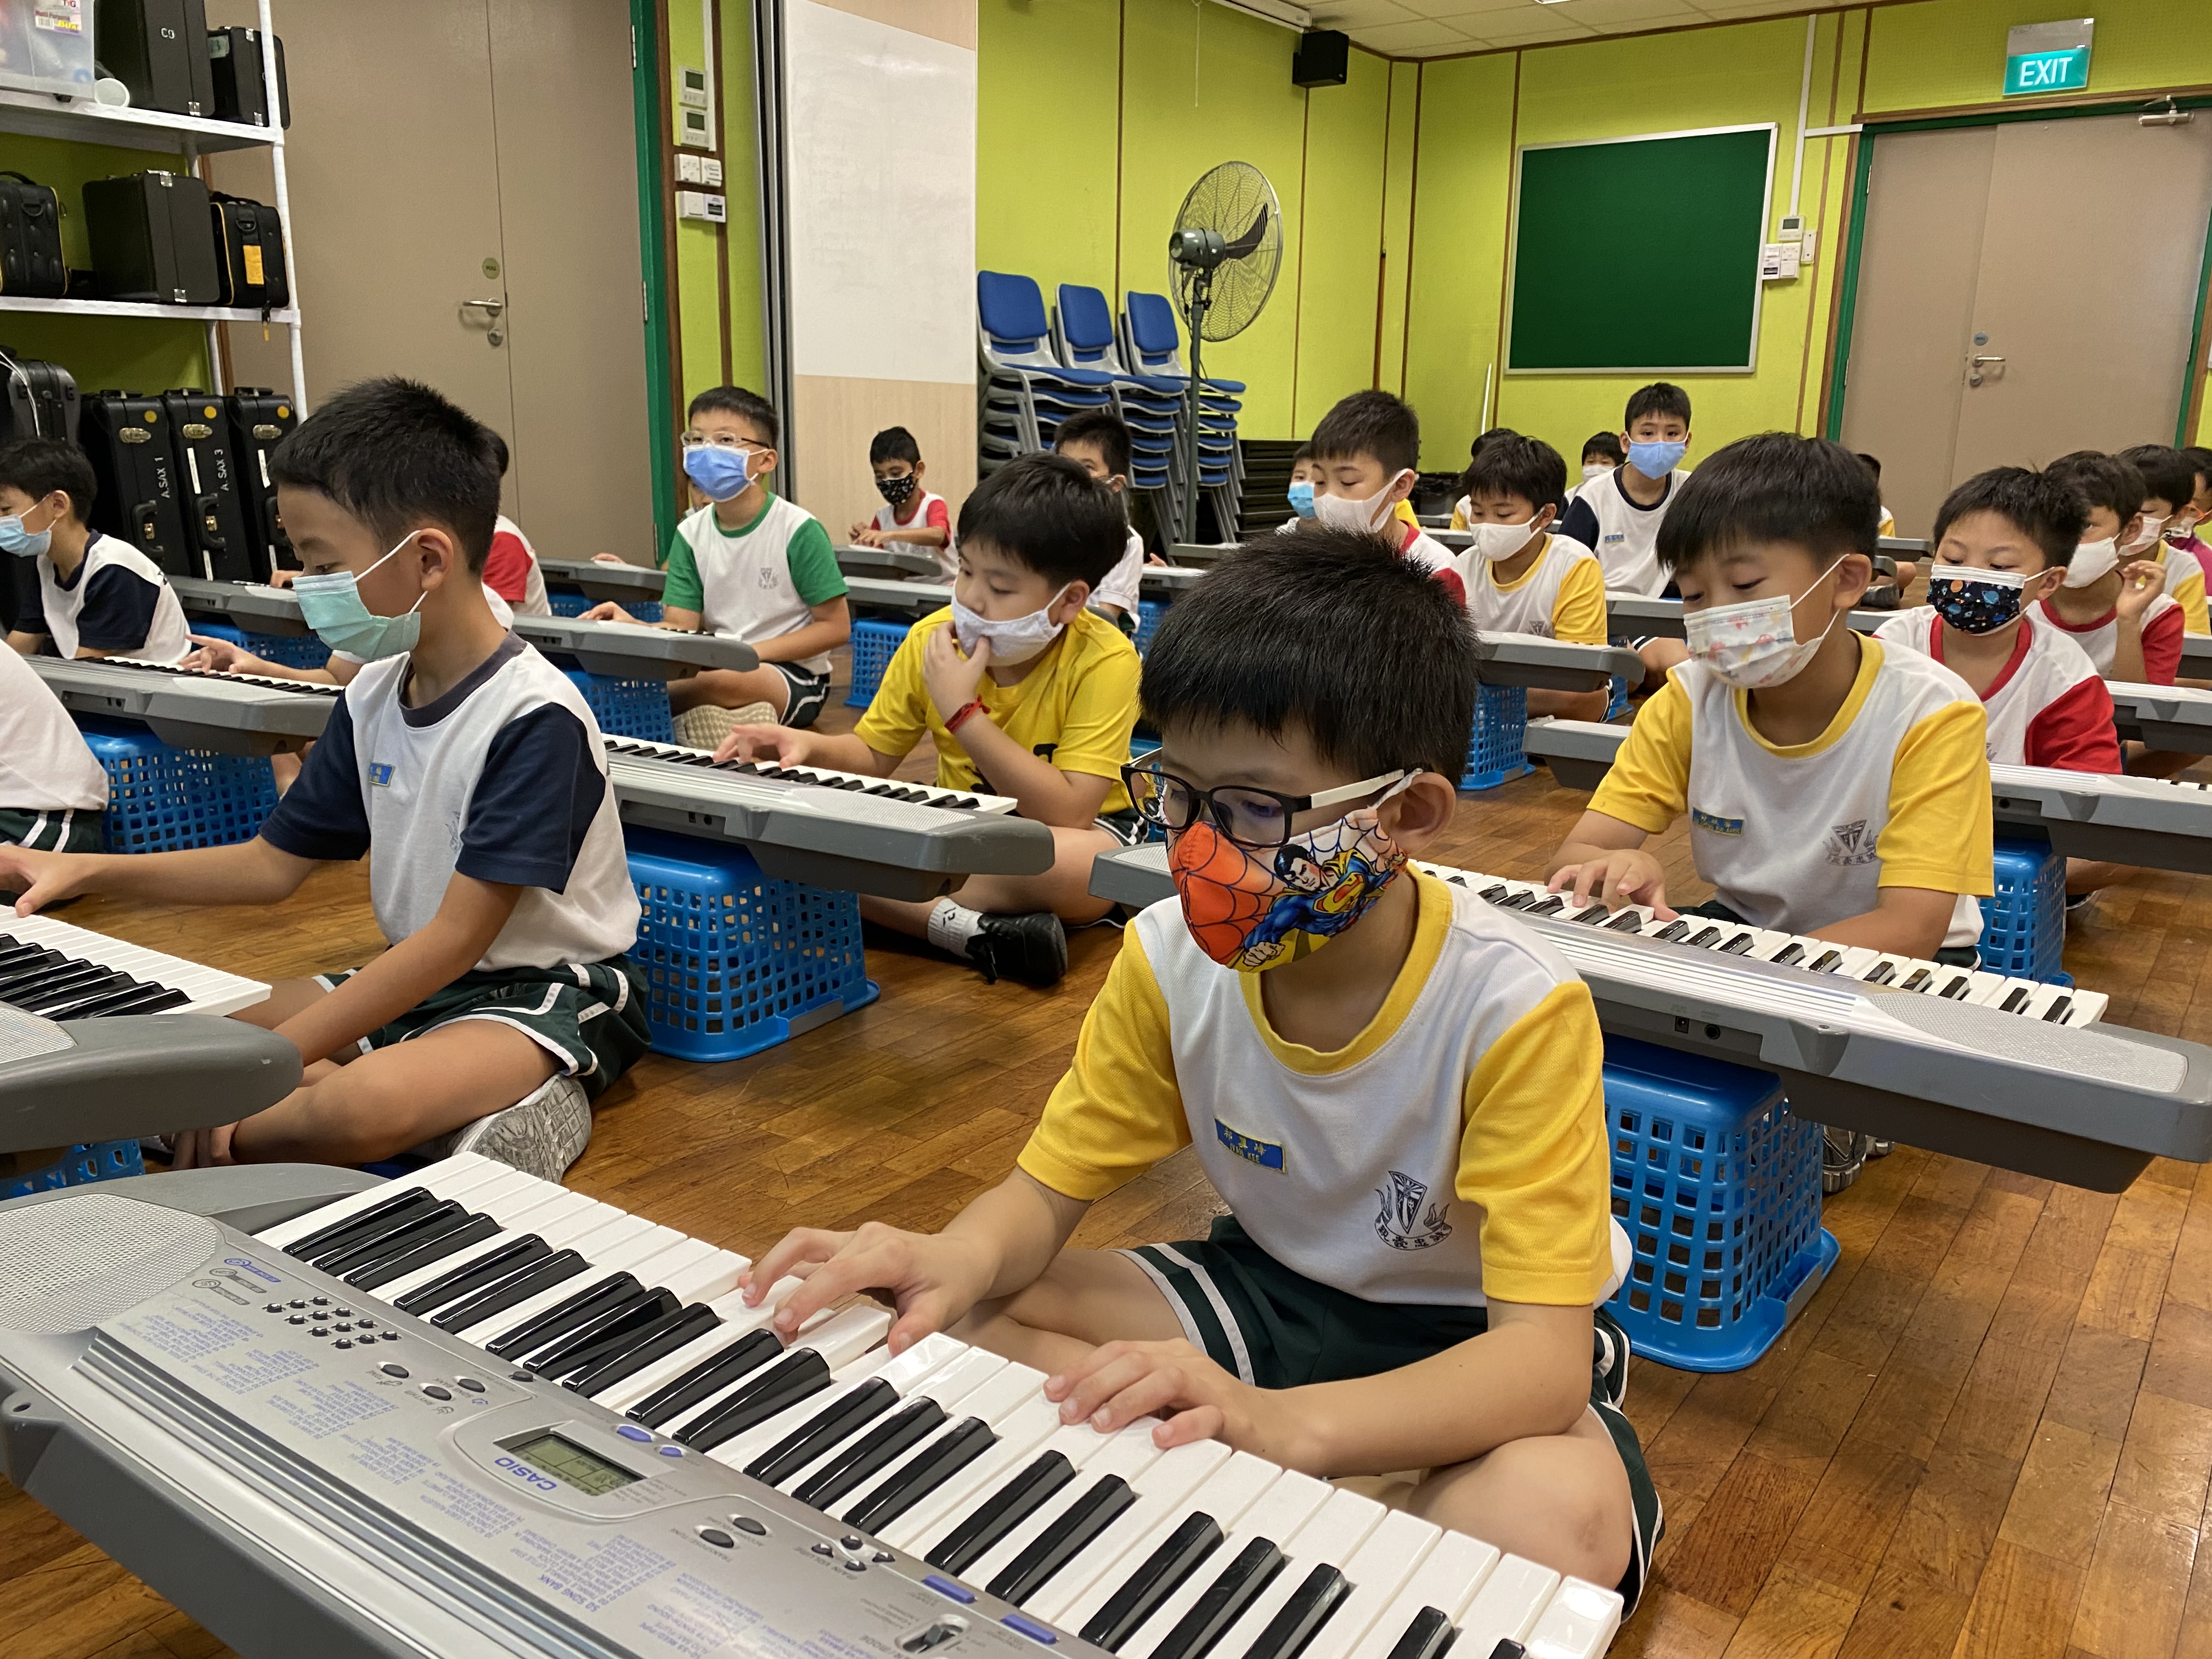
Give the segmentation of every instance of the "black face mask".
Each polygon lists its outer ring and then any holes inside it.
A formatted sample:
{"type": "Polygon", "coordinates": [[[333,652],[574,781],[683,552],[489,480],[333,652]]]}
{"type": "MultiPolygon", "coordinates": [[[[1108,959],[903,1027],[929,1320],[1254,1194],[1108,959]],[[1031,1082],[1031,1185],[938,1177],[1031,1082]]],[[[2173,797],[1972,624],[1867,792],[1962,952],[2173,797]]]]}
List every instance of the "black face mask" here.
{"type": "Polygon", "coordinates": [[[918,477],[911,474],[896,477],[879,477],[875,480],[877,489],[888,503],[895,507],[902,507],[911,498],[919,483],[918,477]]]}

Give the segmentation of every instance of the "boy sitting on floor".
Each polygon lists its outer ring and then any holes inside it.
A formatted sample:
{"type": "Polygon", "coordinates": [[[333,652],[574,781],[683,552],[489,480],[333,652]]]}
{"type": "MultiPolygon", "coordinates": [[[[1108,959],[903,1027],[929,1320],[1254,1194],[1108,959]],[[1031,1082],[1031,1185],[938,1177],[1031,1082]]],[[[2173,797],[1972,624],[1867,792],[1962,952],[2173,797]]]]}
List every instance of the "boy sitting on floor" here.
{"type": "Polygon", "coordinates": [[[136,657],[164,663],[179,662],[191,647],[182,606],[160,567],[138,550],[88,526],[97,483],[90,462],[76,445],[50,438],[27,438],[0,449],[0,555],[32,563],[35,578],[19,586],[20,609],[7,643],[21,654],[36,654],[47,647],[62,658],[136,657]]]}
{"type": "Polygon", "coordinates": [[[1090,594],[1125,555],[1127,528],[1118,498],[1066,457],[1032,453],[991,472],[963,503],[957,529],[960,565],[951,606],[919,620],[896,650],[872,703],[849,737],[741,725],[723,741],[716,758],[763,758],[884,777],[927,736],[937,747],[939,787],[1012,796],[1024,816],[1051,825],[1057,851],[1053,866],[1040,876],[975,876],[952,897],[922,903],[862,896],[863,916],[930,943],[999,978],[1045,987],[1059,981],[1067,967],[1064,923],[1094,923],[1112,907],[1088,892],[1096,854],[1141,836],[1120,778],[1137,711],[1138,654],[1115,625],[1086,609],[1090,594]]]}
{"type": "Polygon", "coordinates": [[[2103,678],[2125,683],[2172,684],[2179,671],[2185,617],[2181,605],[2165,591],[2165,572],[2151,561],[2135,558],[2123,550],[2139,538],[2141,503],[2146,489],[2138,469],[2118,457],[2085,450],[2060,457],[2045,471],[2080,495],[2088,513],[2081,538],[2060,586],[2036,600],[2037,610],[2081,647],[2103,678]]]}
{"type": "Polygon", "coordinates": [[[870,441],[869,461],[875,485],[886,504],[870,519],[851,527],[854,544],[878,548],[896,543],[908,550],[929,553],[937,560],[942,579],[949,580],[957,571],[957,559],[951,546],[951,521],[945,499],[928,490],[923,481],[927,468],[912,433],[900,425],[879,431],[870,441]]]}
{"type": "MultiPolygon", "coordinates": [[[[1602,572],[1591,549],[1552,531],[1565,485],[1565,461],[1555,449],[1541,441],[1509,434],[1482,445],[1464,477],[1463,518],[1472,542],[1460,565],[1470,615],[1483,633],[1518,633],[1601,646],[1607,638],[1607,614],[1602,572]]],[[[1602,720],[1610,698],[1607,690],[1572,692],[1536,689],[1527,693],[1528,714],[1602,720]]]]}
{"type": "MultiPolygon", "coordinates": [[[[49,851],[98,851],[104,842],[104,814],[109,787],[106,771],[56,695],[16,652],[0,650],[0,842],[49,851]]],[[[0,898],[16,890],[0,880],[0,898]]]]}
{"type": "MultiPolygon", "coordinates": [[[[1128,479],[1132,451],[1131,434],[1124,421],[1109,410],[1090,410],[1063,420],[1054,433],[1053,451],[1077,462],[1092,479],[1105,485],[1122,505],[1125,519],[1128,509],[1128,479]]],[[[1132,525],[1127,528],[1124,555],[1091,597],[1091,607],[1133,638],[1136,632],[1143,569],[1148,561],[1144,539],[1132,525]]]]}
{"type": "Polygon", "coordinates": [[[1417,483],[1420,440],[1418,416],[1410,404],[1386,392],[1370,390],[1351,394],[1334,405],[1315,428],[1309,446],[1316,489],[1316,517],[1320,526],[1351,532],[1385,534],[1401,556],[1435,578],[1458,599],[1465,596],[1454,552],[1421,531],[1417,520],[1395,517],[1417,483]]]}
{"type": "Polygon", "coordinates": [[[493,619],[480,579],[500,501],[499,472],[488,428],[426,386],[381,379],[337,392],[270,457],[283,520],[304,568],[296,584],[305,619],[327,643],[364,659],[292,787],[252,842],[213,848],[119,856],[0,849],[0,889],[21,888],[19,914],[87,891],[178,904],[274,904],[294,894],[321,860],[371,860],[370,897],[389,949],[361,969],[276,983],[268,1000],[239,1015],[292,1040],[307,1066],[301,1088],[243,1121],[178,1136],[178,1167],[268,1160],[361,1164],[438,1140],[434,1157],[470,1148],[556,1181],[589,1139],[589,1103],[646,1050],[643,982],[625,958],[640,922],[599,732],[568,679],[493,619]]]}
{"type": "Polygon", "coordinates": [[[1316,527],[1240,552],[1170,608],[1144,664],[1145,705],[1164,747],[1127,774],[1141,811],[1166,833],[1178,894],[1137,916],[1018,1167],[934,1236],[870,1224],[852,1234],[795,1231],[753,1267],[747,1296],[813,1264],[775,1320],[782,1333],[844,1294],[877,1289],[896,1299],[894,1350],[941,1328],[1042,1370],[1061,1421],[1176,1447],[1210,1437],[1313,1476],[1428,1470],[1410,1503],[1420,1516],[1637,1599],[1662,1516],[1633,1431],[1620,1411],[1626,1341],[1601,1310],[1617,1275],[1599,1030],[1589,991],[1562,957],[1515,917],[1413,866],[1449,827],[1468,742],[1480,647],[1463,610],[1377,537],[1316,527]],[[1206,1239],[1110,1252],[1066,1248],[1091,1206],[1187,1146],[1231,1207],[1206,1239]]]}

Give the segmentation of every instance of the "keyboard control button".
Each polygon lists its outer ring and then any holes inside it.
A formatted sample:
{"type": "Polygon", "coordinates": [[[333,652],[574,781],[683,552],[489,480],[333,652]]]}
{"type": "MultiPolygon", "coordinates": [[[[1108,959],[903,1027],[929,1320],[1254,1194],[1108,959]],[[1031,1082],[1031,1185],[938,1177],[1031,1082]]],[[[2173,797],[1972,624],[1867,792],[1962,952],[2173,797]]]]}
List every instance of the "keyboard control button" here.
{"type": "Polygon", "coordinates": [[[831,1546],[825,1542],[818,1541],[811,1547],[812,1553],[826,1558],[834,1556],[835,1553],[831,1546]]]}
{"type": "Polygon", "coordinates": [[[975,1593],[957,1581],[937,1573],[926,1575],[922,1581],[925,1585],[962,1604],[972,1604],[976,1599],[975,1593]]]}
{"type": "Polygon", "coordinates": [[[1059,1638],[1057,1633],[1047,1626],[1020,1613],[1009,1613],[1000,1620],[1006,1626],[1042,1644],[1048,1645],[1056,1644],[1059,1638]]]}
{"type": "Polygon", "coordinates": [[[336,1349],[343,1350],[350,1349],[354,1345],[349,1339],[341,1338],[332,1345],[336,1349]]]}
{"type": "Polygon", "coordinates": [[[863,1548],[864,1541],[861,1537],[853,1534],[847,1534],[839,1540],[842,1548],[849,1551],[856,1551],[863,1548]]]}
{"type": "Polygon", "coordinates": [[[664,1444],[658,1449],[661,1455],[670,1458],[679,1458],[684,1455],[684,1449],[680,1446],[673,1444],[664,1444]]]}
{"type": "Polygon", "coordinates": [[[465,1391],[474,1394],[481,1394],[485,1392],[485,1384],[471,1377],[461,1376],[455,1378],[456,1385],[465,1391]]]}
{"type": "Polygon", "coordinates": [[[387,1342],[398,1340],[398,1335],[397,1332],[390,1330],[384,1330],[378,1334],[380,1340],[387,1342]]]}
{"type": "Polygon", "coordinates": [[[309,1322],[306,1315],[293,1315],[289,1317],[288,1323],[295,1327],[307,1325],[309,1322]]]}
{"type": "Polygon", "coordinates": [[[330,1305],[329,1298],[319,1296],[309,1298],[310,1304],[318,1308],[326,1307],[330,1305]]]}
{"type": "Polygon", "coordinates": [[[325,1327],[314,1327],[310,1328],[308,1334],[311,1338],[321,1339],[331,1334],[325,1327]]]}
{"type": "Polygon", "coordinates": [[[308,1305],[307,1302],[303,1300],[295,1299],[289,1302],[289,1305],[295,1310],[303,1309],[308,1305]]]}
{"type": "Polygon", "coordinates": [[[332,1309],[332,1316],[341,1319],[347,1319],[352,1317],[352,1310],[347,1308],[339,1307],[332,1309]]]}
{"type": "Polygon", "coordinates": [[[647,1431],[629,1424],[618,1425],[615,1431],[622,1437],[638,1443],[650,1443],[653,1437],[647,1431]]]}
{"type": "Polygon", "coordinates": [[[731,1523],[740,1530],[755,1536],[766,1536],[769,1529],[763,1522],[750,1516],[732,1516],[731,1523]]]}
{"type": "Polygon", "coordinates": [[[395,1363],[386,1363],[380,1368],[383,1374],[394,1378],[404,1380],[410,1376],[408,1370],[404,1366],[395,1363]]]}
{"type": "Polygon", "coordinates": [[[896,1559],[892,1553],[878,1549],[872,1553],[872,1559],[878,1564],[890,1564],[896,1559]]]}
{"type": "Polygon", "coordinates": [[[709,1545],[723,1549],[733,1548],[734,1540],[728,1533],[710,1526],[703,1526],[698,1528],[699,1536],[709,1545]]]}
{"type": "Polygon", "coordinates": [[[450,1401],[452,1397],[451,1392],[441,1386],[434,1383],[424,1385],[422,1391],[427,1397],[441,1401],[450,1401]]]}
{"type": "Polygon", "coordinates": [[[867,1565],[865,1561],[855,1559],[845,1559],[842,1565],[846,1570],[855,1573],[866,1571],[867,1565]]]}
{"type": "Polygon", "coordinates": [[[350,1334],[354,1328],[353,1325],[349,1322],[337,1324],[334,1327],[335,1330],[341,1334],[350,1334]]]}
{"type": "Polygon", "coordinates": [[[356,1322],[358,1328],[364,1331],[374,1328],[375,1322],[367,1318],[362,1318],[356,1322]]]}
{"type": "Polygon", "coordinates": [[[265,1305],[264,1311],[273,1314],[283,1314],[285,1310],[285,1304],[279,1303],[272,1303],[265,1305]]]}

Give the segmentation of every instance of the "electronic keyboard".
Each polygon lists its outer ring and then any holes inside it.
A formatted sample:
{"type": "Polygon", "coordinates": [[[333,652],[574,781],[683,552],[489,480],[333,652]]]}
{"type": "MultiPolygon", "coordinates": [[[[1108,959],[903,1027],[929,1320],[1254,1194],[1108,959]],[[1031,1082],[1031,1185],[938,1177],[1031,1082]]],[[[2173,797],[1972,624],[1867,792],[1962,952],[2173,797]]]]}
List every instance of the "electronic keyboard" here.
{"type": "Polygon", "coordinates": [[[336,685],[196,671],[130,658],[75,659],[31,656],[24,660],[73,714],[124,719],[144,724],[162,741],[177,747],[248,756],[298,750],[320,734],[339,689],[336,685]]]}
{"type": "Polygon", "coordinates": [[[2117,720],[2122,737],[2141,740],[2154,749],[2197,754],[2212,753],[2212,690],[2179,685],[2155,685],[2107,680],[2106,685],[2114,704],[2117,720]]]}
{"type": "Polygon", "coordinates": [[[1012,799],[808,767],[786,768],[765,762],[732,761],[718,764],[703,751],[631,738],[607,737],[609,773],[623,822],[689,836],[741,842],[770,877],[908,901],[944,896],[972,874],[1040,874],[1052,866],[1054,842],[1048,825],[1016,817],[1012,799]]]}
{"type": "Polygon", "coordinates": [[[1218,544],[1176,543],[1169,548],[1169,561],[1175,565],[1185,567],[1211,566],[1239,551],[1243,544],[1235,543],[1218,544]]]}
{"type": "Polygon", "coordinates": [[[175,1012],[221,1015],[259,1004],[270,995],[268,985],[40,915],[23,917],[0,908],[0,1002],[55,1019],[86,1018],[106,1015],[175,1012]]]}
{"type": "MultiPolygon", "coordinates": [[[[2212,784],[1992,763],[1990,768],[1996,822],[2040,830],[2060,854],[2192,873],[2212,873],[2212,784]]],[[[1522,746],[1528,757],[1545,759],[1559,783],[1575,789],[1595,790],[1631,730],[1626,726],[1538,718],[1528,721],[1522,746]]]]}
{"type": "Polygon", "coordinates": [[[659,601],[665,584],[664,570],[628,563],[611,565],[591,560],[539,559],[539,571],[550,586],[577,589],[593,600],[659,601]]]}
{"type": "Polygon", "coordinates": [[[1147,592],[1173,594],[1189,588],[1210,574],[1211,567],[1146,563],[1140,569],[1140,589],[1147,592]]]}
{"type": "Polygon", "coordinates": [[[1149,1419],[1113,1434],[1061,1424],[1037,1371],[937,1334],[894,1358],[882,1345],[891,1316],[867,1303],[815,1316],[785,1348],[765,1327],[791,1279],[749,1310],[736,1289],[746,1259],[501,1165],[465,1154],[269,1225],[264,1175],[218,1170],[257,1200],[258,1234],[225,1223],[216,1182],[188,1182],[164,1208],[165,1177],[56,1194],[0,1214],[0,1432],[9,1477],[250,1659],[258,1654],[630,1656],[958,1653],[1009,1659],[1043,1648],[1146,1659],[1429,1659],[1443,1650],[1595,1659],[1618,1629],[1619,1596],[1215,1441],[1158,1452],[1149,1419]]]}
{"type": "Polygon", "coordinates": [[[846,580],[848,599],[859,605],[921,616],[947,608],[951,604],[952,588],[943,581],[897,580],[848,574],[846,580]]]}
{"type": "Polygon", "coordinates": [[[2182,641],[2179,673],[2185,678],[2212,678],[2212,635],[2184,633],[2182,641]]]}
{"type": "Polygon", "coordinates": [[[842,573],[888,580],[900,580],[911,576],[941,582],[943,568],[935,550],[908,544],[873,547],[860,544],[838,545],[833,551],[842,573]]]}
{"type": "Polygon", "coordinates": [[[170,574],[167,580],[188,613],[218,615],[249,631],[290,636],[305,635],[311,632],[301,617],[296,596],[290,589],[260,584],[240,583],[170,574]]]}
{"type": "MultiPolygon", "coordinates": [[[[2122,1191],[2155,1155],[2197,1163],[2212,1161],[2212,1050],[2194,1042],[2099,1024],[2106,996],[1696,917],[1659,924],[1645,907],[1573,908],[1570,895],[1547,895],[1543,884],[1423,865],[1431,873],[1511,908],[1589,983],[1605,1031],[1779,1073],[1796,1110],[1813,1119],[2093,1189],[2122,1191]]],[[[1164,843],[1106,852],[1095,861],[1090,890],[1097,896],[1139,907],[1173,896],[1164,843]]]]}

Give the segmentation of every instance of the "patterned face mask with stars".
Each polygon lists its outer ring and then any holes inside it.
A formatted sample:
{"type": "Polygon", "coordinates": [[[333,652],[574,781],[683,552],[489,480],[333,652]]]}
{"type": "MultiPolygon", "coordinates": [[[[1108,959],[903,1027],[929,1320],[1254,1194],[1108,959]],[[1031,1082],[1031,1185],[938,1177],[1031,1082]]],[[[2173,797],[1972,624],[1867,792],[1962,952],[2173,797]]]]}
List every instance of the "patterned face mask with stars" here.
{"type": "Polygon", "coordinates": [[[885,501],[894,507],[902,507],[913,495],[919,479],[910,473],[906,475],[878,477],[875,481],[877,488],[885,501]]]}
{"type": "Polygon", "coordinates": [[[1929,578],[1929,603],[1947,625],[1966,633],[1978,635],[1996,631],[2017,619],[2022,612],[2027,574],[2017,570],[1938,566],[1929,578]]]}

